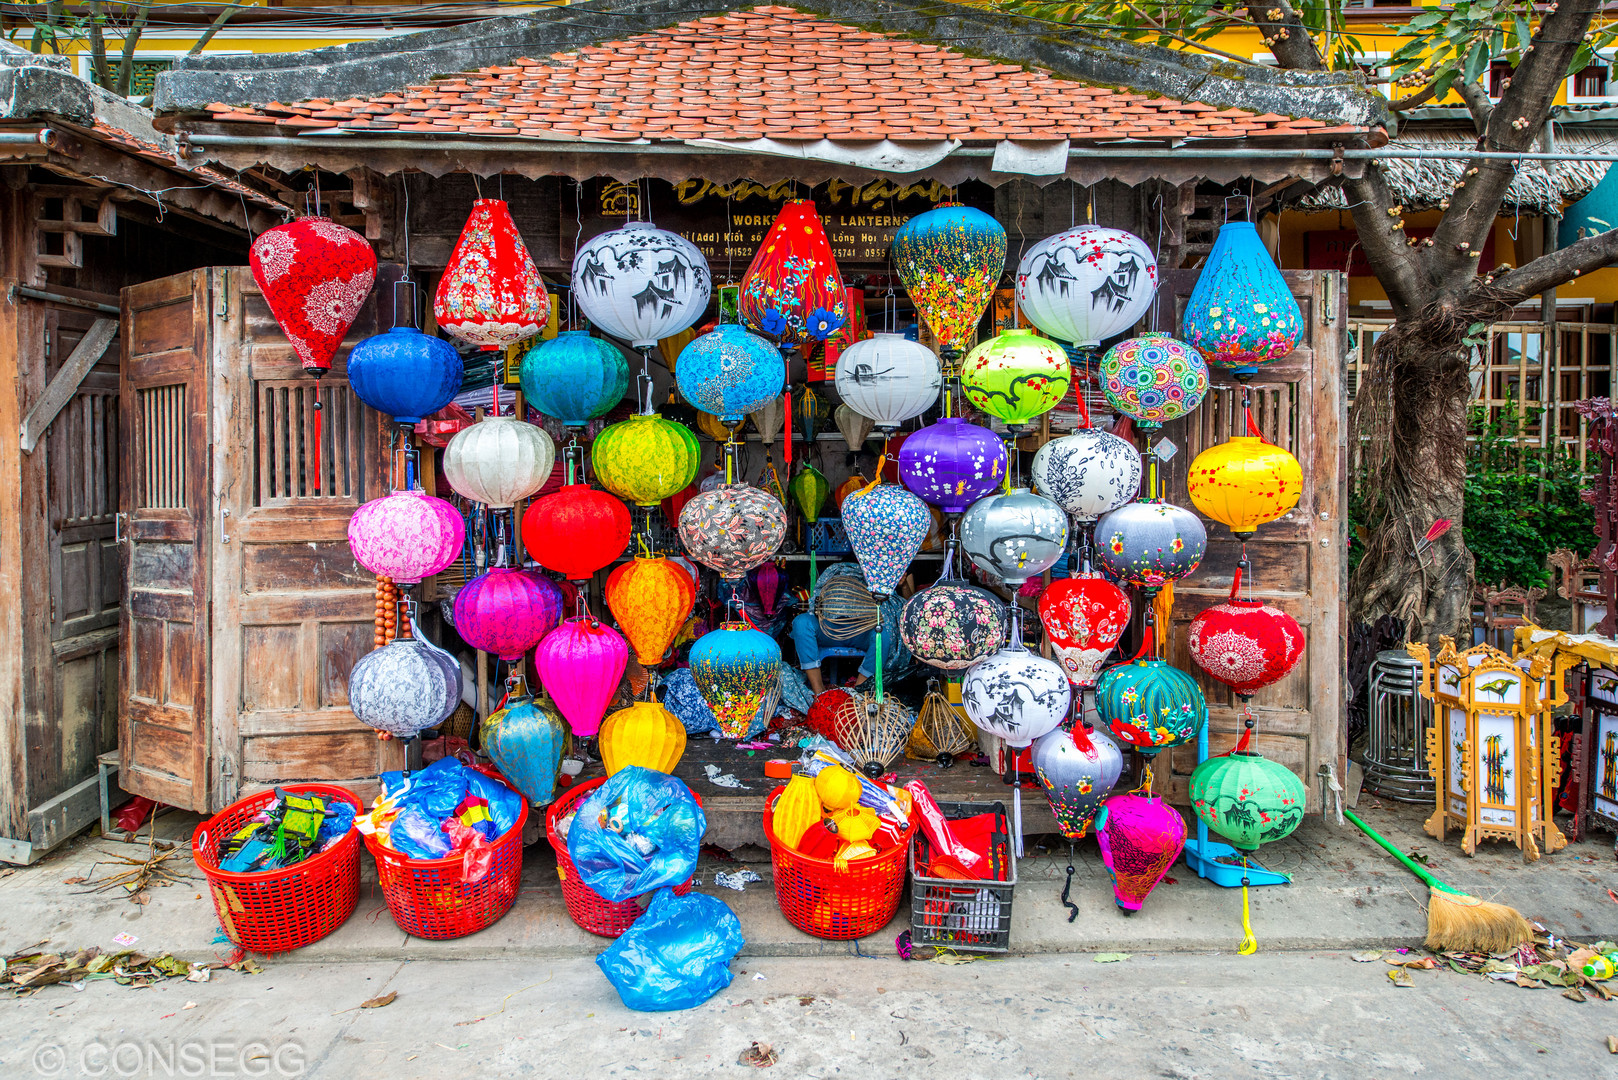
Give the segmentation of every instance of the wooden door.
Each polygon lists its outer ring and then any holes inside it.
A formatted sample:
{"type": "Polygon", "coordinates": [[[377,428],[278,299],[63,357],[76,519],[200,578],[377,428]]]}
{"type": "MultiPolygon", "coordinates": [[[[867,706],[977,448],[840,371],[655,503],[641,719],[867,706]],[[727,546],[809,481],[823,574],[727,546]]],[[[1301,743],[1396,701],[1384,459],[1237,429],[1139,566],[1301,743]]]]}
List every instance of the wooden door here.
{"type": "MultiPolygon", "coordinates": [[[[1340,783],[1346,779],[1344,643],[1346,639],[1346,418],[1341,366],[1347,340],[1343,276],[1327,271],[1289,271],[1284,272],[1303,313],[1306,332],[1294,353],[1262,367],[1250,383],[1253,413],[1265,439],[1294,453],[1303,468],[1303,491],[1298,505],[1279,521],[1261,526],[1247,547],[1251,568],[1242,592],[1281,608],[1297,620],[1308,639],[1304,656],[1289,677],[1255,695],[1251,703],[1256,720],[1254,748],[1294,770],[1305,780],[1310,812],[1319,812],[1318,767],[1330,763],[1340,783]]],[[[1197,676],[1209,701],[1211,753],[1229,751],[1241,731],[1242,702],[1229,689],[1202,673],[1187,652],[1187,624],[1198,612],[1227,598],[1242,546],[1226,527],[1206,520],[1209,548],[1198,572],[1175,587],[1171,663],[1197,676]]],[[[1226,373],[1215,371],[1211,388],[1201,407],[1185,419],[1165,426],[1162,434],[1180,449],[1165,467],[1169,501],[1190,507],[1185,481],[1188,463],[1203,449],[1245,432],[1241,387],[1226,373]]],[[[1175,332],[1198,272],[1167,271],[1162,284],[1158,314],[1162,329],[1175,332]]],[[[1185,802],[1188,777],[1196,762],[1195,745],[1173,750],[1170,770],[1160,770],[1159,783],[1178,801],[1185,802]]]]}
{"type": "MultiPolygon", "coordinates": [[[[382,741],[348,709],[347,684],[352,664],[373,648],[374,577],[355,562],[346,541],[348,520],[360,503],[384,494],[384,436],[379,415],[357,399],[345,380],[346,345],[319,383],[304,371],[246,268],[211,270],[215,317],[213,457],[220,527],[214,558],[213,749],[223,801],[265,786],[295,780],[328,781],[373,791],[377,772],[402,765],[401,743],[382,741]],[[314,401],[317,388],[323,405],[317,454],[314,401]]],[[[351,329],[348,344],[375,331],[375,296],[387,290],[381,283],[351,329]]]]}
{"type": "Polygon", "coordinates": [[[209,570],[208,337],[209,273],[199,270],[126,288],[122,295],[121,335],[124,345],[119,404],[125,423],[123,485],[119,496],[123,535],[126,541],[124,601],[121,614],[120,739],[121,785],[128,791],[187,809],[209,811],[207,662],[210,622],[206,588],[209,570]]]}

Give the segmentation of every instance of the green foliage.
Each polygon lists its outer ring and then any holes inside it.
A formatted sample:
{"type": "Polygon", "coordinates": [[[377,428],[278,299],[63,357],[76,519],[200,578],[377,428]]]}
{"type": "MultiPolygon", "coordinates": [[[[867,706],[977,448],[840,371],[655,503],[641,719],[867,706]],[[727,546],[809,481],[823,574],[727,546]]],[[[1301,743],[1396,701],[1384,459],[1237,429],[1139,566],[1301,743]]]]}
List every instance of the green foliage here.
{"type": "MultiPolygon", "coordinates": [[[[1557,444],[1549,449],[1517,441],[1517,417],[1509,403],[1491,423],[1484,408],[1473,406],[1465,491],[1464,537],[1476,560],[1476,580],[1489,584],[1505,583],[1527,587],[1547,585],[1550,577],[1544,561],[1552,551],[1565,547],[1582,554],[1594,545],[1594,519],[1592,509],[1579,497],[1584,484],[1576,457],[1557,444]]],[[[1528,420],[1538,419],[1538,410],[1529,410],[1528,420]]]]}

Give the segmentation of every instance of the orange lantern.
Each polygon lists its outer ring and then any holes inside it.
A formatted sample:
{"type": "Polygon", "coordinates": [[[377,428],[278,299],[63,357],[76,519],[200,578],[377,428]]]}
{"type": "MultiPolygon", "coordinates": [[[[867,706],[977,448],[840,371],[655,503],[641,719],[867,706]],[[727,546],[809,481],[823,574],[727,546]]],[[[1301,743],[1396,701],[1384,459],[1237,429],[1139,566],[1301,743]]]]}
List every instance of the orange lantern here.
{"type": "Polygon", "coordinates": [[[605,588],[606,603],[635,652],[638,662],[648,667],[660,664],[679,630],[694,609],[695,590],[692,580],[685,571],[662,556],[636,558],[617,567],[608,577],[605,588]]]}

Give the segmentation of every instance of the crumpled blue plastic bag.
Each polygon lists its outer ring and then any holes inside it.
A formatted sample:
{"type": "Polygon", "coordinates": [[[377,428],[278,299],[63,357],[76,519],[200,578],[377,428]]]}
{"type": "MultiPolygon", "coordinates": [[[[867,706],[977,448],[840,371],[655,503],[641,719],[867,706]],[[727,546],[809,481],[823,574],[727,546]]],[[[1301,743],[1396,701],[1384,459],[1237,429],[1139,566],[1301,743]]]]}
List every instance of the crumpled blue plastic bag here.
{"type": "Polygon", "coordinates": [[[393,771],[380,774],[384,794],[395,796],[403,789],[400,806],[419,811],[423,817],[438,823],[455,815],[456,808],[470,794],[488,801],[490,820],[476,822],[471,825],[492,841],[503,835],[513,827],[521,811],[522,796],[495,780],[453,758],[446,757],[432,763],[422,770],[408,773],[393,771]]]}
{"type": "Polygon", "coordinates": [[[442,858],[450,853],[453,847],[451,840],[443,831],[441,819],[430,817],[417,808],[411,807],[402,811],[394,820],[389,829],[388,838],[392,847],[408,858],[422,860],[442,858]]]}
{"type": "Polygon", "coordinates": [[[618,902],[685,881],[694,871],[707,820],[686,784],[670,775],[632,765],[619,771],[582,800],[567,837],[568,854],[585,885],[610,902],[618,902]]]}
{"type": "Polygon", "coordinates": [[[739,920],[722,900],[695,892],[681,898],[665,887],[657,892],[646,912],[595,960],[627,1007],[644,1012],[671,1011],[696,1007],[730,984],[733,977],[728,965],[744,944],[739,920]]]}

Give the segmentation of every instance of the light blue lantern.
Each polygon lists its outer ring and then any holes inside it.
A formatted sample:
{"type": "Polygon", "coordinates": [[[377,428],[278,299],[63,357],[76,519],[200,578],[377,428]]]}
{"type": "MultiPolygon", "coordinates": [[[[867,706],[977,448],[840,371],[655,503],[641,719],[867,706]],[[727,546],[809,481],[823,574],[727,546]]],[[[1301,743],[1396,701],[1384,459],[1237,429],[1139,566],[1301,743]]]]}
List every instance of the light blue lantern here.
{"type": "Polygon", "coordinates": [[[604,415],[622,400],[629,387],[629,368],[624,354],[615,346],[584,331],[565,331],[528,351],[521,363],[519,373],[522,389],[528,403],[545,415],[556,418],[566,425],[581,426],[591,419],[604,415]]]}
{"type": "Polygon", "coordinates": [[[1184,310],[1181,336],[1213,366],[1232,369],[1238,378],[1251,377],[1259,365],[1275,361],[1291,353],[1303,331],[1302,313],[1289,287],[1251,222],[1228,222],[1221,229],[1184,310]]]}
{"type": "Polygon", "coordinates": [[[413,425],[448,405],[461,387],[465,368],[457,351],[448,342],[405,325],[359,341],[352,349],[347,360],[347,382],[362,402],[404,425],[413,425]]]}
{"type": "Polygon", "coordinates": [[[720,324],[712,332],[699,336],[685,346],[676,361],[676,380],[682,395],[699,409],[719,417],[727,427],[736,427],[746,414],[760,409],[780,396],[785,382],[785,368],[780,351],[763,337],[751,333],[738,324],[720,324]]]}
{"type": "Polygon", "coordinates": [[[1109,668],[1099,676],[1095,689],[1095,703],[1100,718],[1114,736],[1143,754],[1153,755],[1165,749],[1195,740],[1207,719],[1207,704],[1203,693],[1192,676],[1159,659],[1141,659],[1109,668]]]}
{"type": "Polygon", "coordinates": [[[882,484],[874,488],[848,495],[841,512],[845,532],[871,592],[879,601],[891,594],[918,553],[932,526],[932,518],[924,502],[913,493],[898,485],[882,484]]]}
{"type": "Polygon", "coordinates": [[[513,700],[507,707],[488,716],[481,725],[481,742],[502,774],[533,804],[543,806],[553,800],[568,727],[556,706],[548,700],[521,697],[513,700]]]}

